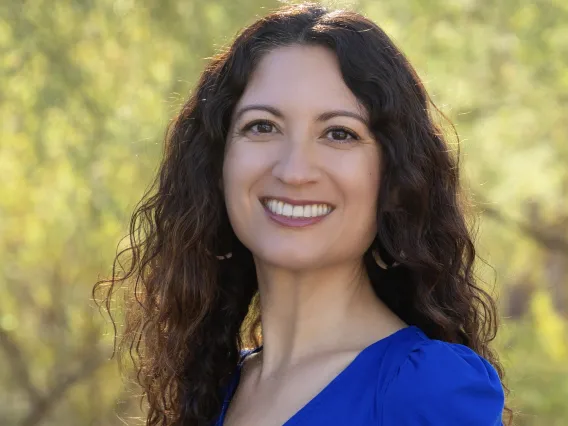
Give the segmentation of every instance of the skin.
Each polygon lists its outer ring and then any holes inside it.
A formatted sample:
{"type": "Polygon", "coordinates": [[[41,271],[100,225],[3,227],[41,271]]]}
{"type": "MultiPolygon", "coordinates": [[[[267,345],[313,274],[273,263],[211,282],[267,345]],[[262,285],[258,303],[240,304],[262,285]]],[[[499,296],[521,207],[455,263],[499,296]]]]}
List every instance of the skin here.
{"type": "Polygon", "coordinates": [[[226,415],[225,425],[282,425],[316,395],[366,347],[406,326],[375,295],[363,267],[362,257],[374,238],[381,165],[380,147],[368,128],[368,114],[343,81],[337,60],[333,53],[321,47],[307,46],[289,46],[275,49],[261,60],[234,111],[230,130],[228,134],[223,173],[223,186],[229,218],[237,237],[253,252],[259,284],[263,333],[263,350],[245,360],[240,383],[226,415]],[[320,222],[301,228],[284,227],[269,217],[259,199],[265,196],[316,201],[333,205],[335,209],[320,222]],[[353,116],[326,114],[332,111],[341,111],[353,116]],[[248,129],[247,125],[258,120],[266,121],[248,129]],[[271,111],[250,107],[255,105],[267,106],[271,111]]]}

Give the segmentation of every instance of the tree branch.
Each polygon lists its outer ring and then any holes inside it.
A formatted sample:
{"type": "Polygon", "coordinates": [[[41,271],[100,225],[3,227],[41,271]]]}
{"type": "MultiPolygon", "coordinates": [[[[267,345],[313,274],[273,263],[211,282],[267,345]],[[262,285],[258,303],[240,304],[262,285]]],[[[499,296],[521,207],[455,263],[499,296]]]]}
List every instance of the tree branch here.
{"type": "Polygon", "coordinates": [[[65,394],[68,389],[82,380],[88,377],[104,364],[105,360],[97,356],[86,360],[79,368],[74,371],[69,373],[64,377],[51,389],[45,394],[47,395],[34,405],[29,413],[19,424],[21,426],[34,426],[38,425],[49,411],[65,394]]]}
{"type": "Polygon", "coordinates": [[[17,380],[27,393],[31,403],[34,404],[38,403],[42,398],[41,392],[33,384],[29,375],[25,358],[21,350],[6,330],[0,327],[0,345],[6,354],[8,361],[10,364],[12,373],[13,373],[17,380]]]}
{"type": "Polygon", "coordinates": [[[508,225],[512,224],[524,234],[544,246],[552,250],[556,250],[568,254],[568,240],[556,233],[553,233],[543,228],[523,222],[518,221],[507,217],[499,210],[484,204],[482,207],[483,214],[497,221],[508,225]]]}
{"type": "Polygon", "coordinates": [[[31,409],[27,416],[19,422],[19,426],[35,426],[39,424],[45,416],[53,407],[65,394],[69,388],[92,374],[107,361],[96,352],[93,356],[86,359],[77,369],[66,374],[50,389],[44,393],[33,384],[27,368],[28,364],[24,356],[23,352],[18,345],[6,330],[0,327],[0,346],[6,355],[12,371],[19,384],[25,391],[30,401],[31,409]]]}

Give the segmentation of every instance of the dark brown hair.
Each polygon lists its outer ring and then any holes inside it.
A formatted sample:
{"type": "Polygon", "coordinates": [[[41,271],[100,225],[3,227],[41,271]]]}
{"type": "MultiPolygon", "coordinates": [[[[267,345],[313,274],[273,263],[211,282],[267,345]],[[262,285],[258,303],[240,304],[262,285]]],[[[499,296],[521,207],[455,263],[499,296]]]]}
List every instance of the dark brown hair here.
{"type": "Polygon", "coordinates": [[[168,130],[160,172],[133,214],[130,226],[130,246],[116,255],[112,278],[96,283],[93,294],[103,291],[103,304],[110,311],[111,297],[120,288],[125,288],[127,297],[124,333],[117,346],[120,354],[130,354],[149,407],[146,425],[207,425],[220,413],[223,390],[236,366],[247,335],[255,346],[260,344],[257,278],[251,253],[236,238],[229,223],[220,187],[225,143],[231,116],[253,70],[264,54],[278,47],[296,44],[323,46],[336,54],[345,83],[369,112],[370,128],[382,148],[384,159],[377,215],[378,232],[374,243],[401,265],[384,271],[376,266],[369,248],[364,261],[376,294],[406,323],[419,326],[429,337],[467,346],[489,360],[503,378],[503,370],[489,344],[497,332],[496,302],[476,283],[473,267],[476,256],[472,236],[465,219],[459,181],[459,151],[453,156],[433,115],[438,114],[414,68],[380,28],[356,12],[328,10],[317,4],[286,6],[243,29],[229,49],[215,56],[202,74],[194,92],[168,130]],[[122,256],[129,254],[129,265],[119,277],[114,271],[122,256]],[[230,250],[234,256],[223,261],[216,257],[230,250]]]}

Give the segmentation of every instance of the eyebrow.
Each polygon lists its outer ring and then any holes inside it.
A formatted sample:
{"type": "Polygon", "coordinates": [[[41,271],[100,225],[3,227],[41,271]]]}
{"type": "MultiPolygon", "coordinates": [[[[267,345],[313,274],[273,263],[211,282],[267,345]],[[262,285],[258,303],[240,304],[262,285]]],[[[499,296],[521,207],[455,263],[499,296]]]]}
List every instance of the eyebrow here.
{"type": "MultiPolygon", "coordinates": [[[[334,110],[330,111],[327,111],[321,114],[317,117],[317,121],[323,122],[339,116],[350,117],[356,119],[364,124],[368,127],[368,121],[361,115],[357,113],[351,111],[343,110],[334,110]]],[[[276,108],[268,105],[258,104],[253,104],[242,107],[238,110],[235,116],[235,122],[246,112],[250,110],[257,110],[266,111],[281,119],[284,118],[284,114],[276,108]]]]}

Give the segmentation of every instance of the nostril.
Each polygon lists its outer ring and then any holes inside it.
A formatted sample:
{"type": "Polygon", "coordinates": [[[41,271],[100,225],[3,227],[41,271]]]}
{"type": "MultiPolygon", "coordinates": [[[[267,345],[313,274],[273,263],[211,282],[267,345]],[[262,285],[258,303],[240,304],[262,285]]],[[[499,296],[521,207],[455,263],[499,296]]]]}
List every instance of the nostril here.
{"type": "Polygon", "coordinates": [[[278,162],[274,166],[272,170],[272,174],[283,183],[296,186],[316,181],[320,178],[320,172],[319,168],[306,144],[301,144],[290,141],[288,146],[278,162]]]}

